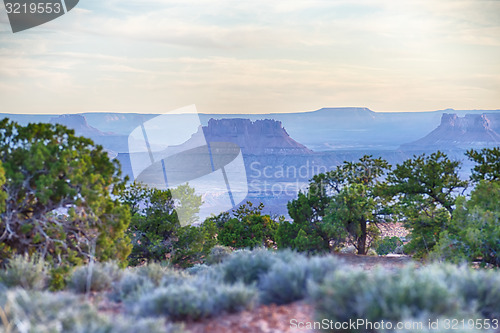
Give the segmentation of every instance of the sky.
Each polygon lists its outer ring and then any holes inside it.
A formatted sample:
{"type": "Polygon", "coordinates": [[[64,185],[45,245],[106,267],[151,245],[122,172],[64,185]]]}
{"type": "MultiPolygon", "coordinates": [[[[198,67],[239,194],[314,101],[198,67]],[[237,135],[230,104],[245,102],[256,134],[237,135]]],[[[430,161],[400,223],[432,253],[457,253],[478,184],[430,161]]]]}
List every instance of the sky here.
{"type": "Polygon", "coordinates": [[[325,107],[367,107],[375,111],[426,111],[450,108],[461,109],[500,109],[500,0],[283,0],[81,0],[77,7],[63,16],[39,27],[13,34],[4,7],[0,3],[0,113],[41,113],[120,112],[163,113],[194,103],[200,113],[265,113],[310,111],[325,107]]]}

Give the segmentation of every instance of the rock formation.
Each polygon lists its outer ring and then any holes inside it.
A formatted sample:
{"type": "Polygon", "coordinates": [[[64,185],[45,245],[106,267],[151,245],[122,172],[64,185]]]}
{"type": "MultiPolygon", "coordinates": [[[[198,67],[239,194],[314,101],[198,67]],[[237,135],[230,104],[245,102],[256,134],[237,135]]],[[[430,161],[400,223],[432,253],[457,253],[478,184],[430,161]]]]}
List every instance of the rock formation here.
{"type": "Polygon", "coordinates": [[[441,124],[434,130],[426,136],[414,142],[402,145],[401,148],[405,150],[414,149],[443,148],[474,148],[500,145],[500,114],[492,113],[486,113],[482,114],[468,114],[461,118],[455,114],[443,114],[441,120],[441,124]]]}
{"type": "Polygon", "coordinates": [[[252,121],[248,119],[221,119],[220,120],[210,119],[207,126],[202,128],[208,142],[231,142],[237,144],[245,155],[286,154],[286,155],[311,154],[311,150],[291,138],[283,127],[281,122],[269,119],[252,121]]]}

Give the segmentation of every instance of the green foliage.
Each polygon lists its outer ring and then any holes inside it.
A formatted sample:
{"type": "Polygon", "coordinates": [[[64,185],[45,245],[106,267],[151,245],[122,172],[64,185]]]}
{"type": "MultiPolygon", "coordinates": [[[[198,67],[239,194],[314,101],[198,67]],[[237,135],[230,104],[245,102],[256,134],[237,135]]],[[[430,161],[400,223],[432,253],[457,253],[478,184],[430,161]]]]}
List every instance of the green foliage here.
{"type": "Polygon", "coordinates": [[[348,243],[352,244],[356,247],[358,254],[366,254],[371,244],[371,241],[376,240],[379,234],[378,229],[368,222],[376,222],[377,200],[366,185],[360,184],[352,184],[344,187],[337,195],[333,197],[331,202],[327,209],[327,214],[324,220],[332,229],[337,230],[340,235],[347,237],[348,243]]]}
{"type": "Polygon", "coordinates": [[[457,207],[449,228],[441,233],[440,241],[436,249],[435,256],[454,262],[469,261],[467,262],[479,261],[483,264],[489,264],[500,267],[500,183],[481,181],[471,194],[470,200],[466,201],[464,197],[460,197],[457,201],[457,207]]]}
{"type": "Polygon", "coordinates": [[[71,269],[69,266],[65,265],[59,265],[61,266],[51,268],[50,271],[49,290],[53,291],[57,291],[65,289],[69,280],[70,275],[71,273],[71,269]]]}
{"type": "MultiPolygon", "coordinates": [[[[0,163],[0,213],[2,213],[5,211],[6,205],[7,194],[4,190],[3,192],[3,187],[5,183],[6,180],[5,175],[5,171],[3,167],[1,160],[0,163]]],[[[1,252],[1,248],[0,246],[0,250],[1,252]]],[[[0,256],[0,260],[2,259],[0,256]]],[[[0,262],[1,264],[1,260],[0,262]]]]}
{"type": "Polygon", "coordinates": [[[468,182],[460,180],[459,173],[461,162],[450,160],[445,153],[438,151],[428,156],[425,154],[406,160],[402,164],[398,164],[395,168],[388,176],[390,190],[394,195],[398,194],[404,205],[414,208],[415,205],[420,206],[425,203],[424,208],[428,206],[437,206],[445,208],[451,215],[455,201],[454,191],[467,186],[468,182]]]}
{"type": "Polygon", "coordinates": [[[178,218],[182,223],[182,226],[188,226],[193,224],[199,222],[199,218],[198,214],[200,210],[201,205],[203,204],[201,195],[195,195],[195,189],[189,186],[189,184],[182,184],[175,188],[171,189],[172,196],[175,201],[175,207],[178,218]]]}
{"type": "Polygon", "coordinates": [[[173,243],[176,237],[175,232],[180,226],[174,208],[174,202],[170,190],[163,191],[155,188],[148,188],[135,182],[124,190],[121,197],[123,202],[129,206],[132,214],[132,218],[128,232],[129,235],[132,240],[133,247],[129,257],[130,264],[135,265],[145,261],[162,261],[167,259],[167,255],[173,251],[173,243]]]}
{"type": "Polygon", "coordinates": [[[111,161],[101,146],[95,144],[89,139],[75,136],[74,131],[60,125],[40,124],[29,124],[25,127],[5,119],[0,122],[0,160],[5,171],[5,182],[2,187],[1,196],[7,200],[1,200],[0,229],[0,258],[8,257],[14,254],[37,253],[56,264],[79,264],[88,259],[88,254],[95,250],[95,256],[100,260],[112,259],[125,261],[130,251],[130,240],[124,235],[130,221],[128,209],[112,197],[121,190],[123,182],[120,178],[120,169],[117,161],[111,161]]]}
{"type": "Polygon", "coordinates": [[[17,255],[10,259],[4,270],[0,270],[0,283],[8,287],[20,287],[26,289],[42,290],[47,284],[49,277],[49,271],[48,266],[44,260],[36,256],[31,257],[26,256],[17,255]]]}
{"type": "Polygon", "coordinates": [[[407,160],[395,168],[387,177],[388,186],[383,188],[387,194],[395,196],[396,210],[405,225],[410,231],[410,241],[404,249],[413,253],[419,258],[428,255],[438,241],[440,232],[446,229],[453,213],[457,191],[467,186],[468,182],[460,180],[459,173],[461,162],[449,160],[446,154],[439,151],[428,156],[424,154],[407,160]]]}
{"type": "MultiPolygon", "coordinates": [[[[128,233],[132,241],[133,247],[129,259],[131,264],[136,265],[146,261],[163,261],[167,260],[182,267],[187,267],[202,260],[216,243],[216,227],[214,221],[208,220],[196,227],[191,225],[181,226],[178,219],[176,203],[170,190],[162,190],[146,187],[141,184],[134,183],[126,188],[121,197],[122,201],[129,206],[132,214],[132,219],[128,233]]],[[[184,221],[193,221],[197,218],[195,213],[199,210],[199,206],[193,207],[195,203],[201,205],[201,197],[195,196],[193,190],[184,185],[171,191],[173,191],[182,197],[183,203],[182,211],[184,221]]]]}
{"type": "Polygon", "coordinates": [[[112,262],[102,263],[97,262],[95,263],[91,263],[85,266],[77,267],[72,274],[69,284],[70,289],[79,293],[85,293],[91,291],[102,291],[109,290],[111,287],[113,282],[119,280],[121,277],[122,272],[116,263],[112,262]]]}
{"type": "Polygon", "coordinates": [[[478,182],[482,180],[491,181],[500,181],[500,147],[493,148],[485,148],[480,151],[477,151],[472,149],[467,151],[466,155],[468,156],[470,160],[476,162],[476,166],[472,170],[471,180],[478,182]]]}
{"type": "MultiPolygon", "coordinates": [[[[278,228],[278,223],[272,219],[267,215],[261,215],[262,205],[255,208],[251,202],[247,202],[233,212],[233,217],[219,224],[217,240],[223,245],[235,248],[241,248],[270,247],[274,245],[276,232],[278,228]]],[[[218,218],[219,222],[223,218],[218,218]]]]}
{"type": "Polygon", "coordinates": [[[395,236],[391,237],[387,237],[380,240],[374,244],[375,246],[375,250],[378,255],[386,255],[390,253],[395,253],[397,247],[402,245],[403,244],[400,238],[395,236]]]}
{"type": "Polygon", "coordinates": [[[354,245],[359,254],[366,254],[370,245],[367,241],[375,239],[378,235],[376,227],[368,227],[383,219],[388,212],[384,209],[385,197],[381,196],[379,189],[382,185],[381,179],[390,166],[386,161],[380,158],[375,159],[365,154],[358,162],[345,162],[332,171],[314,176],[311,182],[307,193],[299,193],[298,198],[288,204],[288,212],[294,222],[294,226],[283,224],[278,232],[279,248],[290,247],[302,251],[307,250],[311,252],[330,249],[332,243],[334,248],[346,241],[354,245]]]}
{"type": "Polygon", "coordinates": [[[173,264],[176,264],[181,267],[189,267],[196,263],[202,262],[209,254],[211,250],[217,243],[217,229],[215,224],[212,220],[208,219],[200,225],[196,227],[194,226],[187,226],[179,228],[176,233],[177,237],[174,243],[173,257],[171,259],[173,264]]]}
{"type": "Polygon", "coordinates": [[[303,193],[299,192],[297,199],[288,203],[288,212],[294,223],[283,221],[279,224],[276,236],[278,249],[284,249],[288,248],[303,252],[308,252],[312,253],[328,251],[330,239],[325,231],[320,227],[322,226],[319,222],[319,211],[323,211],[323,208],[318,208],[318,204],[322,199],[309,193],[314,190],[310,188],[308,193],[303,193]]]}

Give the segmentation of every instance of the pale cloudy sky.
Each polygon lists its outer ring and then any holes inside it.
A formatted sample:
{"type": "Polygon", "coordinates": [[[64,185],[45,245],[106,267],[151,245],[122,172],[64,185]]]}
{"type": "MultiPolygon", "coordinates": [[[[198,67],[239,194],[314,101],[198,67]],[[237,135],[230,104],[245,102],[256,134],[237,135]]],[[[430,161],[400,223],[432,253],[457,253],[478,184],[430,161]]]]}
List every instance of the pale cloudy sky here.
{"type": "Polygon", "coordinates": [[[448,108],[463,109],[500,109],[500,0],[289,0],[285,1],[261,0],[80,0],[79,5],[69,13],[47,24],[15,34],[11,31],[4,6],[0,4],[0,112],[19,113],[67,113],[99,111],[161,113],[195,103],[200,113],[259,113],[309,111],[323,107],[362,106],[377,111],[422,111],[448,108]]]}

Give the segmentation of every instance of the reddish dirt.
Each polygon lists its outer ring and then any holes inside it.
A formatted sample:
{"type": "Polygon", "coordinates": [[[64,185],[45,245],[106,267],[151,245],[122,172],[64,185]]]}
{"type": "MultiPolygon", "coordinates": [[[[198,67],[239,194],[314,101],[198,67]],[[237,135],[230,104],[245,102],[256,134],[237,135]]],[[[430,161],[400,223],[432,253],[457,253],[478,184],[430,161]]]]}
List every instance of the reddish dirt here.
{"type": "Polygon", "coordinates": [[[299,332],[306,333],[306,330],[292,328],[290,321],[294,318],[298,322],[309,322],[313,321],[313,310],[312,306],[303,302],[297,302],[292,304],[280,306],[275,305],[261,306],[251,311],[246,311],[236,314],[221,316],[196,323],[190,323],[186,324],[186,328],[189,332],[194,333],[214,332],[221,333],[231,333],[235,332],[242,333],[255,333],[259,332],[268,333],[286,333],[299,332]]]}

